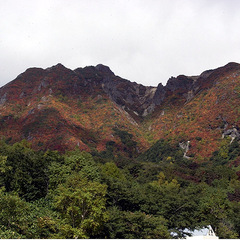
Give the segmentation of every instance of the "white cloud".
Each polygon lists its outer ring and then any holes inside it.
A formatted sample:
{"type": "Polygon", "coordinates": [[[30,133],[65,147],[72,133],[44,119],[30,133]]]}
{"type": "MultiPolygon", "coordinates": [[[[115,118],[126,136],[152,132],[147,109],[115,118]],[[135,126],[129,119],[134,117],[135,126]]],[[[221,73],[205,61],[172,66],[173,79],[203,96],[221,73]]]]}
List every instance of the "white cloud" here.
{"type": "Polygon", "coordinates": [[[37,0],[33,1],[27,0],[0,0],[1,31],[0,36],[0,86],[13,79],[27,68],[34,66],[46,68],[59,62],[72,69],[100,63],[108,65],[117,75],[145,85],[156,85],[160,82],[166,83],[169,77],[181,74],[192,75],[198,74],[207,69],[221,66],[230,61],[240,62],[240,50],[239,46],[240,34],[240,16],[238,12],[240,1],[236,0],[171,0],[120,0],[37,0]]]}

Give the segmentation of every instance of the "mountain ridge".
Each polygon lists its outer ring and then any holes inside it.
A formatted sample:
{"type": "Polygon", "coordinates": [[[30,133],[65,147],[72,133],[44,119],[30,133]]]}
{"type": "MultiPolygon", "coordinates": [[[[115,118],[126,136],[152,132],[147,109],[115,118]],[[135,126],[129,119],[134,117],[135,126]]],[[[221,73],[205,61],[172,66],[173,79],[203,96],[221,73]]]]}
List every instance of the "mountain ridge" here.
{"type": "MultiPolygon", "coordinates": [[[[197,107],[202,100],[195,99],[205,98],[208,102],[207,95],[210,90],[216,95],[218,86],[228,78],[232,79],[235,73],[237,80],[240,68],[240,64],[231,62],[220,68],[205,71],[198,76],[189,76],[181,75],[170,78],[164,87],[161,83],[156,87],[146,86],[127,80],[115,75],[108,66],[101,64],[71,70],[60,64],[44,69],[40,68],[29,68],[12,81],[0,88],[0,109],[1,135],[13,142],[24,138],[33,143],[36,148],[65,150],[77,147],[83,150],[91,151],[92,149],[105,150],[107,141],[115,141],[121,150],[121,142],[118,136],[114,135],[113,128],[118,128],[133,134],[134,139],[138,144],[138,148],[140,152],[147,148],[161,137],[165,138],[171,136],[176,140],[186,141],[190,140],[193,145],[190,150],[194,154],[202,153],[194,149],[195,140],[179,137],[187,126],[197,124],[191,121],[190,116],[194,114],[186,108],[190,107],[195,111],[194,103],[197,107]],[[185,117],[190,119],[186,121],[185,117]]],[[[212,121],[216,124],[224,114],[219,112],[212,121]]],[[[206,135],[205,125],[197,135],[206,135]]],[[[212,150],[217,148],[218,139],[214,139],[212,150]]],[[[230,89],[225,89],[226,94],[233,97],[234,92],[230,94],[230,89]]],[[[228,125],[239,125],[230,119],[228,125]]],[[[225,106],[230,99],[225,99],[223,105],[225,106]]],[[[215,112],[214,107],[209,102],[209,106],[213,107],[210,111],[215,112]]],[[[232,85],[229,79],[224,85],[232,85]]],[[[221,129],[222,134],[230,128],[221,129]]],[[[197,134],[196,129],[192,129],[193,135],[197,134]]],[[[201,112],[202,110],[199,106],[196,111],[201,112]]],[[[216,134],[217,130],[215,129],[210,133],[216,134]]],[[[201,121],[207,122],[207,116],[201,121]]],[[[239,87],[236,79],[235,88],[239,87]]],[[[201,113],[197,118],[201,120],[201,113]]],[[[209,156],[210,153],[202,156],[209,156]]],[[[231,117],[232,113],[227,113],[231,117]]]]}

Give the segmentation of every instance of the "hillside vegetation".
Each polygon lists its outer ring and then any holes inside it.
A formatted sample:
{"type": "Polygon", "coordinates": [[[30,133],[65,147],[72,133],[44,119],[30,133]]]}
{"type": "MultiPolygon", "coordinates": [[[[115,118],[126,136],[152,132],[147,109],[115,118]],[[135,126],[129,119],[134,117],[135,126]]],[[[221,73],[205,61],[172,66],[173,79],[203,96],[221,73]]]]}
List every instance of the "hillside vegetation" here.
{"type": "MultiPolygon", "coordinates": [[[[193,230],[211,224],[220,238],[239,238],[240,231],[239,212],[240,182],[234,168],[228,167],[224,161],[219,164],[217,156],[221,153],[215,153],[208,164],[199,164],[181,157],[181,152],[162,139],[150,150],[136,159],[130,159],[120,155],[116,157],[110,155],[114,152],[114,148],[108,148],[108,152],[91,153],[76,151],[68,152],[63,155],[55,151],[40,152],[32,150],[26,140],[11,146],[1,141],[0,148],[0,180],[1,186],[0,197],[0,238],[170,238],[187,236],[186,228],[193,230]]],[[[234,151],[240,152],[237,142],[228,149],[228,159],[234,158],[234,151]]]]}

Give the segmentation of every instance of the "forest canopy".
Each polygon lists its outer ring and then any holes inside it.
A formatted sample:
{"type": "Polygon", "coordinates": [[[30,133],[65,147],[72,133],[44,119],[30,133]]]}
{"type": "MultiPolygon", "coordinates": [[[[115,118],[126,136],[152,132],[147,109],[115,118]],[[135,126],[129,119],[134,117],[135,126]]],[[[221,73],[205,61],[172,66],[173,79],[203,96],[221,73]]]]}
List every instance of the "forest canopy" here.
{"type": "Polygon", "coordinates": [[[231,146],[225,145],[212,155],[211,161],[203,163],[197,163],[190,159],[183,158],[183,151],[177,146],[173,146],[165,140],[160,140],[146,152],[136,157],[135,144],[130,134],[125,132],[115,131],[126,145],[126,149],[131,150],[129,155],[116,154],[114,142],[108,143],[104,152],[96,152],[88,153],[77,150],[61,154],[56,151],[36,151],[32,149],[28,142],[24,141],[10,145],[1,140],[0,146],[0,238],[159,238],[182,238],[188,235],[187,229],[191,230],[198,229],[211,225],[220,238],[240,238],[240,203],[240,185],[238,169],[234,167],[234,162],[239,155],[239,145],[236,140],[231,146]]]}

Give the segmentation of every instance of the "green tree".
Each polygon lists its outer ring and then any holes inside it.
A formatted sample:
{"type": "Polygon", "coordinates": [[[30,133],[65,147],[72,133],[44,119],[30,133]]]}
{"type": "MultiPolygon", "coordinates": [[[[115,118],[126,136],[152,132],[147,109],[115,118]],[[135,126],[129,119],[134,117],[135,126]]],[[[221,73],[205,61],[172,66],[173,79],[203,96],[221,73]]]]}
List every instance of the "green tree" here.
{"type": "Polygon", "coordinates": [[[82,178],[78,175],[73,175],[67,179],[66,183],[58,186],[55,198],[54,196],[55,202],[56,210],[60,213],[64,224],[60,227],[60,233],[59,237],[70,238],[84,238],[88,237],[93,236],[98,233],[104,223],[107,219],[106,207],[105,206],[106,201],[105,197],[107,188],[106,185],[101,184],[97,182],[88,181],[86,178],[82,178]]]}
{"type": "Polygon", "coordinates": [[[107,184],[108,188],[107,195],[106,194],[107,200],[108,207],[109,206],[118,206],[121,210],[130,211],[136,211],[140,209],[140,204],[142,197],[143,192],[140,185],[129,176],[121,169],[117,167],[115,163],[111,163],[109,162],[102,166],[102,179],[105,184],[107,184]]]}
{"type": "Polygon", "coordinates": [[[152,238],[152,239],[159,238],[157,239],[169,238],[171,237],[166,225],[167,225],[167,221],[163,217],[150,215],[139,211],[135,212],[126,211],[122,211],[116,207],[112,207],[108,209],[109,215],[110,216],[108,221],[106,222],[104,232],[100,237],[102,238],[105,237],[113,239],[119,238],[122,239],[145,239],[152,238]]]}
{"type": "Polygon", "coordinates": [[[151,147],[145,152],[140,155],[137,159],[140,161],[153,162],[157,163],[171,160],[172,162],[177,161],[182,161],[183,153],[183,151],[177,146],[172,145],[167,141],[163,139],[160,139],[151,147]]]}
{"type": "Polygon", "coordinates": [[[0,193],[0,238],[24,238],[28,237],[28,232],[29,222],[28,220],[29,208],[26,202],[25,201],[20,199],[16,194],[12,194],[6,193],[1,190],[0,193]]]}
{"type": "Polygon", "coordinates": [[[157,239],[170,238],[170,234],[167,228],[167,221],[161,216],[155,216],[146,214],[142,212],[126,212],[125,215],[125,231],[123,235],[126,239],[130,238],[145,239],[157,239]]]}
{"type": "Polygon", "coordinates": [[[221,238],[235,238],[237,237],[237,233],[233,230],[233,224],[232,220],[228,217],[233,215],[233,210],[231,202],[228,199],[228,190],[217,187],[212,187],[206,186],[204,190],[203,195],[201,199],[199,204],[200,206],[201,213],[200,217],[204,220],[206,225],[207,225],[211,224],[214,228],[216,231],[217,235],[221,238]]]}
{"type": "Polygon", "coordinates": [[[63,163],[55,161],[54,161],[52,162],[51,162],[48,168],[49,186],[49,188],[50,192],[54,192],[57,187],[59,184],[63,184],[71,173],[71,167],[63,163]]]}
{"type": "Polygon", "coordinates": [[[69,152],[63,157],[59,158],[59,154],[57,153],[52,152],[48,152],[46,158],[51,160],[51,162],[48,168],[49,184],[49,189],[54,192],[58,185],[64,183],[70,175],[75,174],[81,175],[83,177],[81,178],[86,178],[90,180],[99,181],[100,179],[100,173],[98,165],[95,162],[90,154],[86,152],[74,151],[73,152],[69,152]]]}
{"type": "Polygon", "coordinates": [[[54,204],[53,200],[48,197],[45,197],[30,203],[28,203],[29,209],[29,214],[28,218],[30,223],[31,223],[28,228],[28,238],[44,238],[42,239],[51,238],[55,238],[55,236],[59,231],[59,227],[60,217],[58,212],[54,211],[54,204]]]}
{"type": "Polygon", "coordinates": [[[0,149],[0,153],[6,157],[1,157],[1,182],[4,186],[7,192],[14,191],[18,193],[20,197],[22,197],[29,201],[35,200],[40,198],[46,196],[47,192],[48,179],[46,171],[47,171],[47,164],[41,152],[35,152],[27,146],[25,142],[20,142],[22,143],[17,143],[12,146],[5,146],[0,149]]]}
{"type": "Polygon", "coordinates": [[[92,155],[86,152],[77,152],[79,151],[70,153],[65,157],[65,164],[70,167],[71,171],[71,172],[75,172],[79,174],[81,174],[81,176],[86,178],[90,180],[99,181],[100,179],[100,174],[99,169],[94,160],[93,159],[92,155]]]}
{"type": "Polygon", "coordinates": [[[170,181],[166,180],[165,174],[162,171],[159,175],[158,180],[146,185],[143,189],[145,192],[145,198],[141,204],[141,211],[155,216],[161,216],[168,220],[167,225],[168,229],[175,233],[177,237],[182,238],[187,235],[186,228],[193,230],[204,225],[202,221],[199,217],[200,212],[199,205],[199,199],[201,196],[202,189],[201,186],[194,184],[190,184],[188,187],[182,188],[178,181],[174,179],[170,181]]]}

